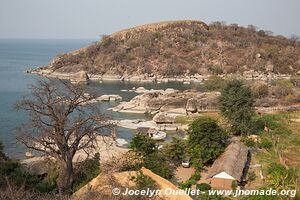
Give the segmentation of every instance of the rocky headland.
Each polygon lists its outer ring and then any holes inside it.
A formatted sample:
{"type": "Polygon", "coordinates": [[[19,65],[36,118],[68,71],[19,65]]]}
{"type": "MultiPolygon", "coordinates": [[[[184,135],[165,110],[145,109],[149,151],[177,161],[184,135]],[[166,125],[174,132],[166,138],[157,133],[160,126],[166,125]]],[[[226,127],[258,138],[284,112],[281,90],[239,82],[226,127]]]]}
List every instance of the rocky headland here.
{"type": "Polygon", "coordinates": [[[100,40],[84,48],[72,52],[61,54],[55,57],[49,65],[28,71],[34,73],[45,76],[71,80],[73,82],[85,82],[89,80],[108,81],[164,82],[179,81],[188,84],[194,82],[201,82],[213,74],[225,77],[240,77],[250,80],[269,80],[287,78],[300,73],[300,46],[298,41],[280,36],[274,36],[267,31],[257,30],[254,26],[242,27],[235,24],[227,25],[217,22],[208,25],[200,21],[184,20],[182,21],[170,21],[144,25],[120,31],[104,37],[100,40]]]}

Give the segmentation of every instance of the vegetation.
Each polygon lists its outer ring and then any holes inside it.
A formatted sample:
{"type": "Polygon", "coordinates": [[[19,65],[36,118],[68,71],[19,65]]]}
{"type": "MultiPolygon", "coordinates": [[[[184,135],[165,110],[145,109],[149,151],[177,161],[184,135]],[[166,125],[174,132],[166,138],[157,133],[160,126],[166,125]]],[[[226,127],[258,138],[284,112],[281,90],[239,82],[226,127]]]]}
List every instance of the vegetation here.
{"type": "Polygon", "coordinates": [[[98,153],[96,153],[93,158],[84,160],[83,162],[79,163],[77,169],[75,171],[73,187],[73,191],[76,191],[89,182],[94,178],[99,175],[100,171],[100,154],[98,153]]]}
{"type": "Polygon", "coordinates": [[[157,145],[153,139],[146,135],[138,134],[132,139],[132,140],[129,146],[129,148],[140,156],[143,160],[143,161],[142,165],[149,169],[153,172],[167,179],[171,179],[173,176],[173,170],[169,163],[165,157],[162,152],[158,151],[157,145]]]}
{"type": "Polygon", "coordinates": [[[273,92],[272,90],[274,96],[279,97],[287,96],[293,94],[293,87],[294,87],[292,82],[291,81],[282,79],[283,80],[279,80],[275,82],[275,86],[273,90],[273,92]]]}
{"type": "Polygon", "coordinates": [[[253,84],[251,88],[253,92],[255,98],[260,98],[267,97],[269,94],[269,87],[267,83],[261,82],[257,82],[253,83],[253,84]]]}
{"type": "Polygon", "coordinates": [[[153,189],[157,187],[155,181],[153,180],[149,177],[145,175],[141,172],[139,172],[136,177],[133,177],[134,182],[135,182],[138,189],[142,190],[146,189],[150,188],[148,189],[153,189]]]}
{"type": "Polygon", "coordinates": [[[300,51],[299,42],[293,39],[289,39],[281,36],[273,36],[269,32],[250,27],[242,27],[235,24],[227,25],[221,22],[215,22],[209,25],[203,23],[199,21],[176,21],[172,22],[164,22],[141,26],[103,37],[101,41],[94,43],[90,46],[82,49],[77,54],[71,53],[59,55],[52,64],[51,68],[64,72],[76,72],[85,70],[91,73],[103,74],[108,72],[114,74],[151,74],[169,76],[192,74],[210,74],[215,75],[219,74],[242,73],[246,70],[253,70],[267,73],[269,71],[268,66],[272,66],[271,71],[275,73],[295,74],[300,68],[299,60],[300,51]],[[124,34],[129,38],[124,40],[124,34]]]}
{"type": "Polygon", "coordinates": [[[226,146],[227,135],[224,130],[220,128],[216,121],[210,118],[206,117],[200,117],[194,121],[189,127],[188,131],[188,142],[189,152],[191,156],[193,163],[200,163],[204,164],[211,163],[222,153],[226,146]]]}
{"type": "Polygon", "coordinates": [[[219,105],[221,114],[228,120],[232,128],[232,131],[236,134],[247,133],[250,131],[252,123],[252,119],[255,113],[254,110],[254,98],[252,92],[249,87],[246,86],[242,81],[238,80],[230,80],[226,85],[222,91],[219,101],[219,105]]]}
{"type": "Polygon", "coordinates": [[[295,189],[297,181],[298,176],[296,170],[292,168],[291,169],[287,169],[286,167],[282,165],[277,163],[274,163],[269,166],[267,171],[268,175],[268,183],[272,188],[277,189],[295,189]]]}
{"type": "Polygon", "coordinates": [[[211,189],[211,186],[209,184],[205,183],[199,183],[201,184],[197,184],[196,187],[198,189],[201,191],[207,191],[211,189]]]}
{"type": "Polygon", "coordinates": [[[157,145],[153,139],[146,135],[141,134],[137,134],[132,140],[130,143],[129,148],[140,155],[145,156],[147,156],[157,152],[158,151],[157,146],[157,145]]]}
{"type": "Polygon", "coordinates": [[[188,180],[179,184],[179,187],[182,189],[190,188],[193,186],[191,185],[196,185],[199,180],[200,180],[201,176],[199,171],[196,171],[188,180]]]}
{"type": "Polygon", "coordinates": [[[180,164],[185,157],[187,153],[187,147],[186,142],[182,139],[178,139],[180,138],[173,137],[171,142],[167,144],[166,143],[166,147],[164,147],[164,154],[174,162],[174,163],[179,164],[180,164]]]}
{"type": "Polygon", "coordinates": [[[217,76],[210,76],[208,79],[203,82],[204,84],[204,88],[209,91],[217,91],[221,90],[224,86],[226,82],[226,80],[221,77],[217,76]]]}
{"type": "Polygon", "coordinates": [[[29,116],[29,122],[19,127],[19,135],[18,140],[27,147],[43,154],[52,156],[56,159],[59,165],[59,170],[57,180],[57,186],[60,194],[64,194],[70,191],[72,185],[74,180],[74,173],[73,158],[76,152],[82,149],[93,148],[96,140],[97,134],[102,135],[104,128],[110,128],[110,123],[103,123],[107,120],[98,112],[97,108],[90,106],[88,103],[93,97],[86,97],[84,88],[78,85],[74,85],[62,81],[48,80],[40,80],[37,85],[31,87],[32,96],[24,98],[16,104],[16,109],[27,111],[29,116]]]}

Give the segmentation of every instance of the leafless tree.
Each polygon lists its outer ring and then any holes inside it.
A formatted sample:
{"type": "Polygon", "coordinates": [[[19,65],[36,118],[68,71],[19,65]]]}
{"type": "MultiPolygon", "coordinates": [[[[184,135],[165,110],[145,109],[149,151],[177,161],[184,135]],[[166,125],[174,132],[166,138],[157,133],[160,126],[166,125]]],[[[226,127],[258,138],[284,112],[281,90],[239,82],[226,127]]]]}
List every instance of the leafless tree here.
{"type": "Polygon", "coordinates": [[[82,86],[78,85],[73,85],[67,82],[51,80],[39,80],[36,86],[31,86],[31,95],[25,97],[16,104],[16,109],[28,111],[29,121],[18,128],[19,135],[18,140],[29,148],[55,158],[59,163],[59,176],[57,180],[57,184],[60,194],[66,193],[71,186],[73,181],[73,165],[72,161],[76,152],[82,150],[89,148],[94,148],[96,143],[96,136],[105,132],[110,129],[113,125],[90,104],[92,97],[87,94],[82,86]]]}

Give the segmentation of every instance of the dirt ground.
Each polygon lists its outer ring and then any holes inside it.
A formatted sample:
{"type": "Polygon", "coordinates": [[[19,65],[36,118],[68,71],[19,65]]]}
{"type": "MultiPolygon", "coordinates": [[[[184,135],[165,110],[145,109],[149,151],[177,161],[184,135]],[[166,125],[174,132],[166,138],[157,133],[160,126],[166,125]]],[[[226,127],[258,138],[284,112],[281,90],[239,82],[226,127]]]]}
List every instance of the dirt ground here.
{"type": "Polygon", "coordinates": [[[183,182],[188,180],[191,176],[192,175],[195,173],[195,169],[191,167],[190,168],[178,167],[175,172],[175,176],[178,181],[179,182],[183,182]]]}

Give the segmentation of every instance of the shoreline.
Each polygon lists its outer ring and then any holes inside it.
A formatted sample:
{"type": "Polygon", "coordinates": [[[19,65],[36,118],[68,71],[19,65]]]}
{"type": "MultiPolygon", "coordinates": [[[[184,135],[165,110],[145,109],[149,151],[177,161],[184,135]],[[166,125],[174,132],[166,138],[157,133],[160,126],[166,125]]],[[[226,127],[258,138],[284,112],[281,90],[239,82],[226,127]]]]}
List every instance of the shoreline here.
{"type": "MultiPolygon", "coordinates": [[[[202,84],[205,80],[214,75],[200,75],[198,74],[173,77],[154,76],[140,75],[129,75],[125,76],[117,75],[108,75],[90,74],[84,71],[74,72],[67,73],[57,72],[47,69],[42,69],[38,68],[33,70],[28,70],[24,73],[35,74],[46,77],[66,80],[70,80],[72,82],[79,82],[96,81],[103,82],[101,81],[109,82],[113,81],[114,82],[127,82],[150,83],[155,83],[159,84],[162,83],[177,82],[182,83],[187,85],[193,83],[198,84],[202,84]]],[[[215,75],[224,78],[231,78],[244,79],[248,81],[264,81],[269,82],[273,80],[284,79],[288,80],[293,76],[286,74],[280,74],[270,73],[266,74],[261,72],[253,71],[247,71],[242,74],[229,74],[215,75]]]]}

